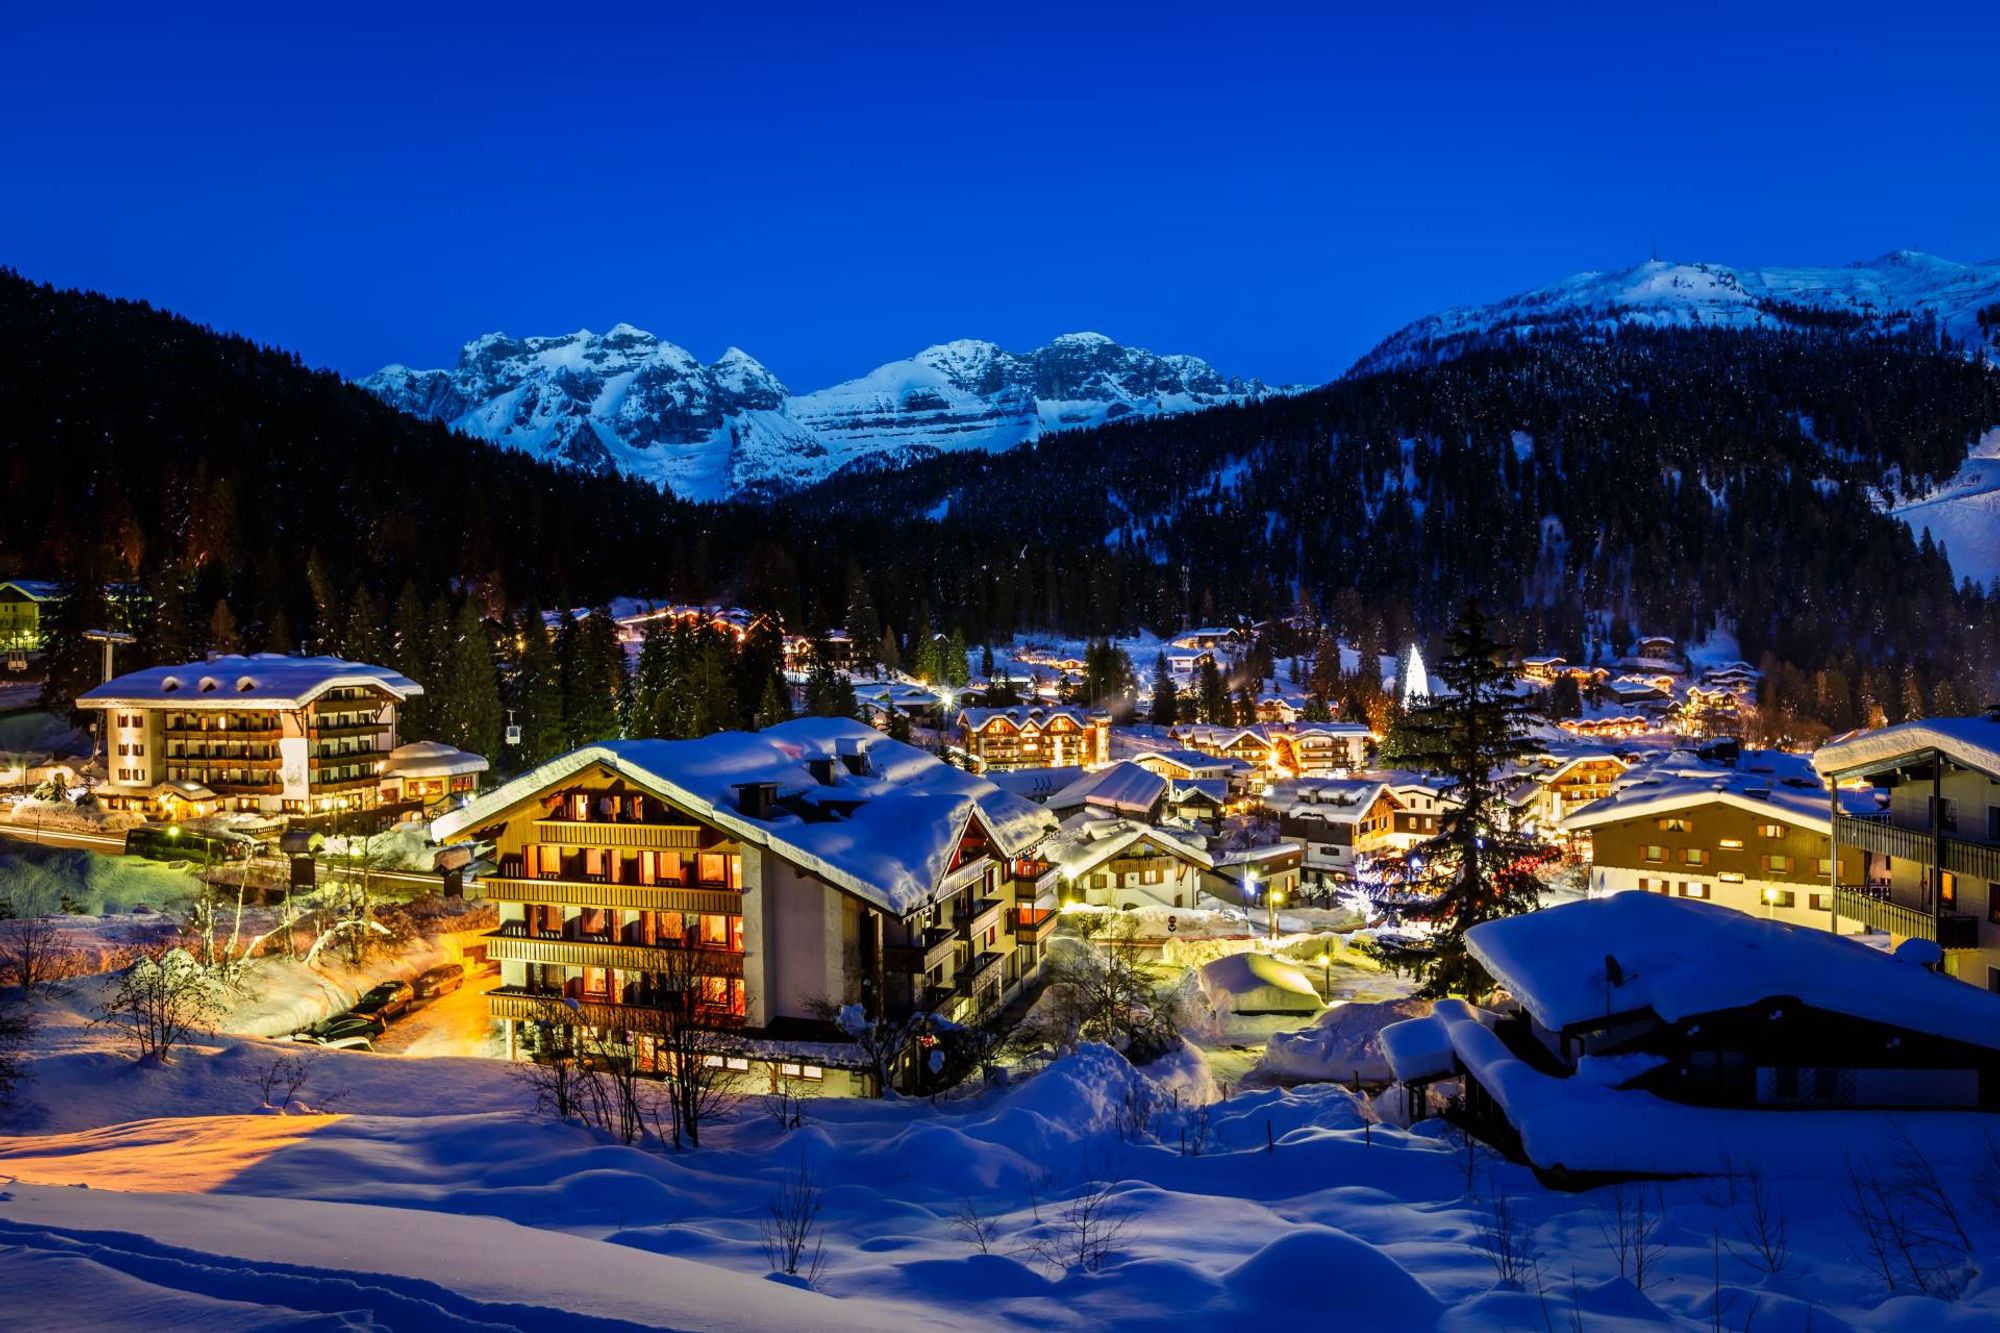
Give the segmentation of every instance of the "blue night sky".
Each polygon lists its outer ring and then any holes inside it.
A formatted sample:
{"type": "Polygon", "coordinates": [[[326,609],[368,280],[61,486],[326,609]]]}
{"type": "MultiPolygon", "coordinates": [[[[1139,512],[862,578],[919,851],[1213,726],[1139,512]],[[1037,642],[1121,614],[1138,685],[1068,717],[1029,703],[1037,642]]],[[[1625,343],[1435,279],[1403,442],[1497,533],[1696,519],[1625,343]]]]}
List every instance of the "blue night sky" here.
{"type": "Polygon", "coordinates": [[[478,332],[554,333],[630,320],[707,358],[740,344],[800,391],[826,385],[941,340],[984,336],[1018,351],[1079,328],[1274,381],[1324,380],[1408,318],[1648,256],[1748,265],[1841,263],[1905,246],[1963,260],[2000,257],[2000,6],[1922,7],[1595,5],[1526,17],[1505,4],[1344,7],[933,5],[898,10],[818,5],[325,5],[325,22],[274,23],[269,1],[189,21],[173,6],[40,6],[12,15],[0,96],[0,260],[30,277],[139,297],[357,375],[389,361],[442,366],[478,332]]]}

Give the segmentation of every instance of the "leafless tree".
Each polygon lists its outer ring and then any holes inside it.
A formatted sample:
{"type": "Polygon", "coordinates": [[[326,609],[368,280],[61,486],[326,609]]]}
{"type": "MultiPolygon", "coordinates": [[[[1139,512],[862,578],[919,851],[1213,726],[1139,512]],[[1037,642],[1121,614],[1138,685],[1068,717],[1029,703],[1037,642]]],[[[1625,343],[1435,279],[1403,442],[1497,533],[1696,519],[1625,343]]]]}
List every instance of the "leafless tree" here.
{"type": "Polygon", "coordinates": [[[700,1147],[701,1128],[734,1107],[742,1088],[741,1072],[728,1067],[739,1046],[728,1034],[716,1030],[704,1013],[704,995],[707,975],[698,950],[667,951],[664,967],[648,975],[654,998],[633,1018],[632,1040],[636,1046],[642,1039],[651,1046],[668,1094],[656,1123],[661,1140],[679,1146],[700,1147]]]}
{"type": "Polygon", "coordinates": [[[1869,1162],[1848,1161],[1849,1217],[1856,1231],[1855,1249],[1880,1273],[1890,1291],[1912,1290],[1941,1300],[1955,1300],[1962,1296],[1970,1279],[1972,1243],[1955,1204],[1932,1163],[1908,1135],[1898,1127],[1886,1172],[1869,1162]]]}
{"type": "Polygon", "coordinates": [[[1732,1214],[1742,1245],[1724,1244],[1732,1257],[1771,1276],[1782,1274],[1791,1262],[1788,1232],[1788,1221],[1762,1171],[1753,1163],[1739,1172],[1741,1183],[1736,1192],[1738,1200],[1732,1214]]]}
{"type": "Polygon", "coordinates": [[[119,976],[115,987],[95,1021],[124,1031],[133,1044],[136,1058],[168,1063],[174,1050],[197,1034],[210,1031],[224,1009],[217,982],[196,959],[179,946],[158,946],[142,952],[119,976]]]}
{"type": "Polygon", "coordinates": [[[1508,1286],[1522,1290],[1539,1269],[1539,1254],[1532,1230],[1523,1217],[1515,1200],[1498,1186],[1489,1173],[1487,1197],[1487,1215],[1479,1229],[1479,1246],[1494,1266],[1498,1280],[1508,1286]]]}
{"type": "Polygon", "coordinates": [[[587,1060],[574,1009],[558,996],[540,997],[530,1023],[539,1040],[531,1058],[515,1066],[514,1073],[531,1092],[537,1114],[560,1120],[584,1119],[587,1109],[601,1101],[603,1095],[594,1087],[599,1075],[587,1060]]]}
{"type": "Polygon", "coordinates": [[[51,917],[39,916],[0,921],[0,977],[17,986],[30,998],[53,988],[60,982],[80,975],[83,970],[83,956],[51,917]]]}
{"type": "Polygon", "coordinates": [[[774,1083],[772,1091],[765,1097],[765,1105],[783,1130],[799,1129],[807,1122],[805,1107],[808,1093],[801,1080],[780,1076],[774,1083]]]}
{"type": "Polygon", "coordinates": [[[767,1215],[760,1224],[760,1234],[772,1272],[799,1277],[802,1263],[805,1267],[804,1277],[808,1285],[817,1285],[824,1261],[824,1239],[819,1230],[819,1219],[824,1203],[824,1191],[803,1155],[797,1168],[783,1176],[777,1193],[768,1204],[767,1215]]]}
{"type": "Polygon", "coordinates": [[[270,1062],[260,1070],[254,1071],[248,1080],[259,1098],[261,1106],[283,1112],[294,1106],[326,1112],[345,1094],[345,1088],[321,1088],[312,1095],[315,1108],[306,1108],[299,1095],[322,1068],[322,1052],[310,1045],[278,1050],[270,1062]]]}
{"type": "Polygon", "coordinates": [[[1092,1178],[1056,1210],[1034,1249],[1045,1262],[1058,1271],[1100,1272],[1131,1220],[1117,1200],[1114,1180],[1092,1178]]]}
{"type": "Polygon", "coordinates": [[[1650,1200],[1643,1186],[1627,1186],[1622,1184],[1611,1188],[1608,1205],[1599,1208],[1599,1228],[1617,1263],[1619,1275],[1632,1281],[1636,1289],[1642,1293],[1666,1247],[1657,1237],[1657,1229],[1665,1211],[1663,1192],[1656,1186],[1650,1200]]]}
{"type": "Polygon", "coordinates": [[[920,1009],[898,1018],[868,1017],[859,1004],[838,1004],[824,996],[807,999],[805,1007],[811,1016],[832,1023],[852,1040],[872,1069],[876,1096],[885,1096],[893,1088],[896,1066],[910,1046],[929,1026],[929,1016],[920,1009]]]}
{"type": "Polygon", "coordinates": [[[28,1073],[22,1051],[32,1040],[39,1025],[39,1014],[23,997],[0,1001],[0,1108],[10,1105],[15,1088],[28,1073]]]}
{"type": "Polygon", "coordinates": [[[1078,915],[1076,942],[1045,962],[1045,997],[1036,1009],[1036,1023],[1028,1034],[1062,1050],[1073,1049],[1079,1041],[1100,1041],[1141,1058],[1170,1048],[1179,1033],[1136,938],[1137,924],[1128,914],[1087,913],[1078,915]]]}
{"type": "Polygon", "coordinates": [[[955,1205],[949,1219],[953,1227],[967,1243],[983,1254],[991,1252],[991,1247],[998,1234],[999,1227],[997,1219],[985,1212],[969,1197],[964,1197],[955,1205]]]}

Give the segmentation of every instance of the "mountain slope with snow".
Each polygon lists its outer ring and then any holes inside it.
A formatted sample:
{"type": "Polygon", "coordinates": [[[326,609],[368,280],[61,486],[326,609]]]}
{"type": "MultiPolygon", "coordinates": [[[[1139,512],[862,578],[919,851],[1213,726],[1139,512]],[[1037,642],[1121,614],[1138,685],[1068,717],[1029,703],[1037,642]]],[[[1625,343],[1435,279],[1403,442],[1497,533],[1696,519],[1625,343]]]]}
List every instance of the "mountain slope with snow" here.
{"type": "Polygon", "coordinates": [[[1947,333],[1992,360],[2000,360],[2000,261],[1964,264],[1902,249],[1873,260],[1835,268],[1733,269],[1722,265],[1649,262],[1616,272],[1587,272],[1489,305],[1451,309],[1416,321],[1386,338],[1357,363],[1351,374],[1436,362],[1487,340],[1545,330],[1628,324],[1701,327],[1900,327],[1928,315],[1947,333]]]}
{"type": "Polygon", "coordinates": [[[449,423],[478,437],[591,472],[616,471],[653,481],[694,499],[779,493],[810,484],[857,460],[892,461],[960,448],[1001,449],[1059,430],[1253,400],[1271,392],[1258,381],[1227,378],[1194,356],[1162,356],[1091,333],[1069,334],[1022,356],[976,339],[941,344],[831,388],[795,396],[763,365],[734,347],[711,365],[628,324],[605,333],[519,339],[493,333],[467,343],[452,370],[418,370],[392,364],[359,383],[397,408],[449,423]]]}

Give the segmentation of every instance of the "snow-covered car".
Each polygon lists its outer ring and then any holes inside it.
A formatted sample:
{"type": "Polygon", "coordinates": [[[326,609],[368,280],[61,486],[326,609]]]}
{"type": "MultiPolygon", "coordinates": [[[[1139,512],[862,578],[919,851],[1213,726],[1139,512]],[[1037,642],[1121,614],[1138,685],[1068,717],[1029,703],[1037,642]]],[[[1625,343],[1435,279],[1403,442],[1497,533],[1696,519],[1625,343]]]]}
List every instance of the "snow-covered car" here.
{"type": "Polygon", "coordinates": [[[455,991],[463,984],[465,972],[463,965],[453,963],[436,966],[421,973],[412,981],[413,996],[419,1000],[429,1000],[455,991]]]}
{"type": "Polygon", "coordinates": [[[414,990],[407,981],[388,981],[374,987],[362,995],[349,1011],[351,1015],[378,1017],[385,1022],[400,1016],[408,1010],[414,1001],[414,990]]]}

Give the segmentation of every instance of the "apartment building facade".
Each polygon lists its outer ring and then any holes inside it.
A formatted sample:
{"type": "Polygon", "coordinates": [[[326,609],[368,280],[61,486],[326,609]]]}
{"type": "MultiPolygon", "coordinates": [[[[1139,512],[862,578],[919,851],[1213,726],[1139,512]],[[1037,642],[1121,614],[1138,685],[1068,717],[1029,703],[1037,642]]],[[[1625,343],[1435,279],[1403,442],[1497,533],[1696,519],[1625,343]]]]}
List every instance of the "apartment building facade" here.
{"type": "MultiPolygon", "coordinates": [[[[824,1095],[869,1092],[869,1072],[851,1059],[842,1068],[839,1033],[826,1030],[825,1008],[858,1005],[869,1017],[900,1021],[918,1011],[961,1023],[1014,997],[1037,976],[1055,920],[1053,902],[1038,903],[1033,882],[1047,868],[1036,853],[1056,821],[1039,807],[850,719],[803,718],[755,733],[725,733],[693,741],[622,741],[584,747],[523,775],[433,824],[434,837],[492,840],[499,870],[481,883],[502,914],[488,951],[501,965],[501,984],[489,994],[490,1013],[506,1026],[510,1054],[533,1054],[553,1000],[582,1024],[645,1049],[646,1015],[666,977],[701,976],[702,1024],[739,1037],[744,1068],[754,1078],[802,1077],[824,1095]]],[[[905,1052],[897,1077],[915,1077],[914,1052],[905,1052]]]]}
{"type": "Polygon", "coordinates": [[[398,741],[398,707],[403,701],[424,691],[420,684],[388,668],[334,658],[255,654],[217,656],[209,660],[132,672],[85,691],[76,706],[98,711],[108,782],[97,794],[108,807],[174,819],[232,811],[298,815],[320,814],[337,808],[368,810],[379,805],[382,774],[398,741]]]}
{"type": "Polygon", "coordinates": [[[1070,766],[1092,767],[1110,762],[1109,713],[1066,705],[1022,705],[1009,707],[963,709],[959,717],[957,740],[977,771],[1070,766]]]}

